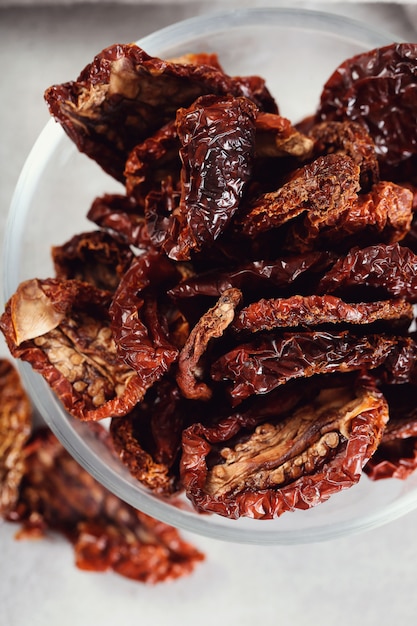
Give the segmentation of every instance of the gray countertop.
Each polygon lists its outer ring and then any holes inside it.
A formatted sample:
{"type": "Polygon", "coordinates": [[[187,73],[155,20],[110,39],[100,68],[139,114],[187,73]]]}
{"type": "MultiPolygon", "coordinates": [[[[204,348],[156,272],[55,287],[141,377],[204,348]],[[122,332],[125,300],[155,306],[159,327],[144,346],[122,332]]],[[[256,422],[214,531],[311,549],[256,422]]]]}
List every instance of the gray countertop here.
{"type": "MultiPolygon", "coordinates": [[[[132,582],[112,574],[83,573],[74,567],[72,548],[59,537],[37,542],[14,541],[16,526],[0,524],[0,626],[7,626],[78,626],[149,625],[172,624],[207,626],[212,623],[248,625],[255,621],[266,626],[278,623],[305,626],[316,624],[323,626],[387,626],[391,624],[414,623],[417,610],[417,515],[417,511],[377,529],[361,534],[317,544],[264,547],[230,544],[201,537],[189,537],[206,555],[206,560],[191,576],[175,582],[152,587],[132,582]]],[[[49,117],[43,99],[44,87],[73,78],[97,51],[116,41],[132,41],[174,21],[225,6],[222,2],[184,2],[180,4],[98,4],[70,6],[8,7],[0,0],[1,107],[0,228],[2,236],[9,203],[22,166],[33,143],[49,117]]],[[[315,5],[306,2],[297,4],[347,14],[390,31],[399,38],[415,41],[417,36],[402,6],[385,3],[336,3],[315,5]]],[[[8,354],[1,342],[1,356],[8,354]]],[[[242,1],[239,6],[253,4],[242,1]]]]}

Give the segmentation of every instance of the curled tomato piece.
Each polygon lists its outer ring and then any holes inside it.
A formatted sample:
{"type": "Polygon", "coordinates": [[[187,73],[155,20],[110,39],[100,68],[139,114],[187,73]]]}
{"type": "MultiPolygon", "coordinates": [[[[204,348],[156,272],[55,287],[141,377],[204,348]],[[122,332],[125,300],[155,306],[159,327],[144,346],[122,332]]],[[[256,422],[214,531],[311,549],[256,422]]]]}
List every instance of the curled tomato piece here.
{"type": "Polygon", "coordinates": [[[376,154],[375,145],[373,140],[365,128],[359,123],[348,120],[344,121],[328,121],[314,124],[309,131],[308,135],[314,142],[314,148],[313,152],[316,156],[333,153],[346,154],[360,167],[360,186],[362,192],[370,191],[373,185],[379,182],[379,166],[376,154]]]}
{"type": "Polygon", "coordinates": [[[217,239],[229,223],[239,206],[246,185],[251,175],[255,141],[255,122],[258,109],[248,98],[204,96],[198,99],[187,109],[178,109],[176,122],[178,135],[181,144],[180,153],[182,163],[181,180],[181,196],[178,208],[172,214],[163,248],[170,258],[177,260],[188,260],[192,252],[197,252],[217,239]]]}
{"type": "Polygon", "coordinates": [[[240,218],[240,227],[245,234],[252,236],[279,227],[303,213],[308,212],[312,219],[323,214],[327,215],[340,212],[344,208],[355,198],[359,189],[359,167],[348,155],[331,154],[317,157],[318,158],[295,171],[291,176],[289,181],[275,191],[263,194],[252,202],[245,213],[240,218]]]}
{"type": "Polygon", "coordinates": [[[407,383],[400,386],[390,385],[383,387],[383,392],[388,402],[390,418],[380,443],[376,451],[364,468],[365,473],[373,480],[377,480],[389,478],[406,479],[417,467],[417,410],[415,404],[416,387],[407,383]]]}
{"type": "Polygon", "coordinates": [[[150,239],[148,234],[143,210],[137,204],[134,198],[119,194],[105,194],[104,196],[98,197],[94,200],[87,214],[87,218],[104,230],[109,232],[120,238],[128,244],[141,249],[148,249],[150,245],[150,239]]]}
{"type": "Polygon", "coordinates": [[[355,389],[339,387],[322,390],[313,402],[301,406],[289,416],[275,422],[270,420],[259,425],[250,434],[244,433],[241,439],[235,436],[231,442],[221,436],[222,431],[196,423],[184,431],[181,473],[186,493],[198,510],[235,518],[243,516],[259,519],[270,519],[296,509],[307,509],[327,500],[333,494],[351,486],[359,481],[363,467],[375,451],[381,439],[388,417],[388,407],[383,395],[374,388],[359,386],[355,389]]]}
{"type": "Polygon", "coordinates": [[[148,389],[152,384],[168,371],[171,365],[178,357],[178,349],[170,338],[168,325],[160,314],[161,297],[157,297],[155,289],[157,285],[161,295],[179,279],[180,274],[173,264],[157,250],[151,249],[136,258],[122,278],[112,300],[109,310],[113,332],[118,354],[122,360],[140,376],[144,390],[148,389]]]}
{"type": "Polygon", "coordinates": [[[202,380],[201,360],[210,341],[223,335],[228,326],[232,323],[235,315],[235,310],[241,301],[242,295],[238,289],[233,288],[224,291],[214,307],[205,313],[191,331],[179,356],[178,365],[177,382],[185,398],[196,400],[206,400],[210,398],[212,393],[208,385],[202,380]]]}
{"type": "Polygon", "coordinates": [[[417,43],[394,43],[393,44],[361,53],[344,61],[333,73],[324,85],[319,106],[316,115],[317,121],[330,120],[351,120],[363,125],[373,139],[382,171],[384,175],[402,177],[406,171],[414,168],[417,150],[417,139],[415,123],[416,115],[416,93],[417,85],[415,68],[417,57],[417,43]]]}
{"type": "Polygon", "coordinates": [[[154,384],[145,397],[129,414],[121,419],[116,418],[111,421],[110,428],[110,433],[115,449],[123,463],[127,466],[131,474],[144,485],[156,493],[163,495],[171,495],[179,490],[178,462],[181,442],[181,435],[185,420],[186,410],[177,386],[168,380],[164,379],[154,384]]]}
{"type": "Polygon", "coordinates": [[[119,360],[110,326],[109,307],[111,295],[89,284],[75,280],[33,279],[22,283],[6,305],[6,309],[0,320],[0,325],[12,355],[30,363],[33,369],[42,375],[61,401],[67,411],[81,420],[95,420],[128,413],[143,396],[144,392],[141,380],[134,370],[119,360]]]}

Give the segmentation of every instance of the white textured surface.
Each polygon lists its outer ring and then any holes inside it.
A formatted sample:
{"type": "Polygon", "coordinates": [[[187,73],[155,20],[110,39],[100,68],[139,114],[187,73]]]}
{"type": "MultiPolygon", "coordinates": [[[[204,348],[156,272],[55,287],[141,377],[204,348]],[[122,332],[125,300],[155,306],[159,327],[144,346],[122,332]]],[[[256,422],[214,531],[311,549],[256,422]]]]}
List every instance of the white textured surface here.
{"type": "MultiPolygon", "coordinates": [[[[266,547],[231,545],[199,537],[190,537],[207,555],[206,562],[197,567],[195,574],[174,583],[152,587],[131,582],[111,574],[95,574],[80,572],[73,567],[71,547],[59,538],[40,542],[17,542],[12,538],[16,528],[8,524],[0,525],[0,626],[114,626],[177,624],[207,626],[213,623],[248,625],[255,621],[261,625],[324,626],[383,626],[406,623],[414,624],[417,611],[416,581],[417,577],[417,511],[382,528],[360,535],[320,544],[282,547],[266,547]]],[[[97,51],[116,41],[131,41],[173,21],[225,6],[224,2],[205,3],[201,0],[185,0],[177,6],[137,2],[137,6],[96,5],[69,7],[0,8],[1,110],[0,125],[0,230],[2,234],[11,196],[26,155],[49,117],[42,96],[44,88],[56,82],[72,79],[97,51]]],[[[327,5],[308,2],[288,3],[322,9],[326,8],[358,18],[389,31],[403,39],[416,40],[417,35],[401,6],[384,3],[340,3],[333,1],[327,5]]],[[[240,0],[239,5],[261,4],[240,0]]],[[[7,353],[0,343],[0,355],[7,353]]],[[[1,7],[8,1],[0,0],[1,7]]]]}

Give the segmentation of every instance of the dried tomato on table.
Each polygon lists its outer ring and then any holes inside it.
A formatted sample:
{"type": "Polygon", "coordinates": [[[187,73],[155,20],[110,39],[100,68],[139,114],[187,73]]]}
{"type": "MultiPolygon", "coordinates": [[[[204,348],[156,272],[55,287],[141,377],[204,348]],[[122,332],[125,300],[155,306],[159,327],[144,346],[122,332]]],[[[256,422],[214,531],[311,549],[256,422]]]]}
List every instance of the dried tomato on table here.
{"type": "MultiPolygon", "coordinates": [[[[99,572],[111,570],[120,575],[137,581],[152,584],[171,580],[190,574],[198,563],[204,559],[204,555],[192,545],[181,538],[177,530],[138,511],[109,492],[77,464],[49,430],[41,429],[36,431],[26,445],[24,451],[25,472],[20,487],[17,502],[8,515],[9,520],[23,525],[17,536],[21,539],[47,535],[48,531],[60,532],[74,545],[75,563],[79,569],[99,572]]],[[[105,437],[104,433],[96,436],[105,437]]]]}

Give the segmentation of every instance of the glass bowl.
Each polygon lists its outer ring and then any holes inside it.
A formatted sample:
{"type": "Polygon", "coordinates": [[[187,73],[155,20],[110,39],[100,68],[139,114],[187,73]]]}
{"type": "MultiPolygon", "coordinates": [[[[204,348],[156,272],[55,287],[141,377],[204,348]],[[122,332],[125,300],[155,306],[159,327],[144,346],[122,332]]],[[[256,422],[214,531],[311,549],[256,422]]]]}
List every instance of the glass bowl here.
{"type": "MultiPolygon", "coordinates": [[[[235,10],[189,19],[154,33],[138,42],[149,54],[164,58],[175,57],[187,52],[216,52],[225,70],[231,74],[259,74],[266,78],[268,86],[277,99],[281,113],[296,122],[314,111],[324,82],[340,62],[356,53],[393,42],[391,35],[372,30],[360,23],[338,16],[314,11],[268,8],[235,10]]],[[[176,527],[196,533],[229,541],[263,544],[290,544],[324,540],[372,528],[401,516],[417,506],[417,472],[405,481],[387,480],[372,482],[364,475],[358,485],[331,497],[329,501],[307,511],[295,511],[270,521],[246,519],[232,520],[215,515],[200,515],[185,503],[179,507],[150,493],[135,480],[118,460],[110,456],[105,446],[92,437],[87,425],[69,417],[43,379],[24,363],[18,363],[19,368],[28,391],[36,407],[51,429],[80,464],[111,491],[138,509],[176,527]]],[[[53,276],[50,247],[66,242],[73,234],[94,228],[85,216],[93,199],[105,193],[121,192],[123,188],[84,155],[80,154],[58,124],[51,119],[37,140],[22,171],[12,200],[3,251],[5,298],[9,298],[22,280],[35,277],[41,278],[53,276]]]]}

